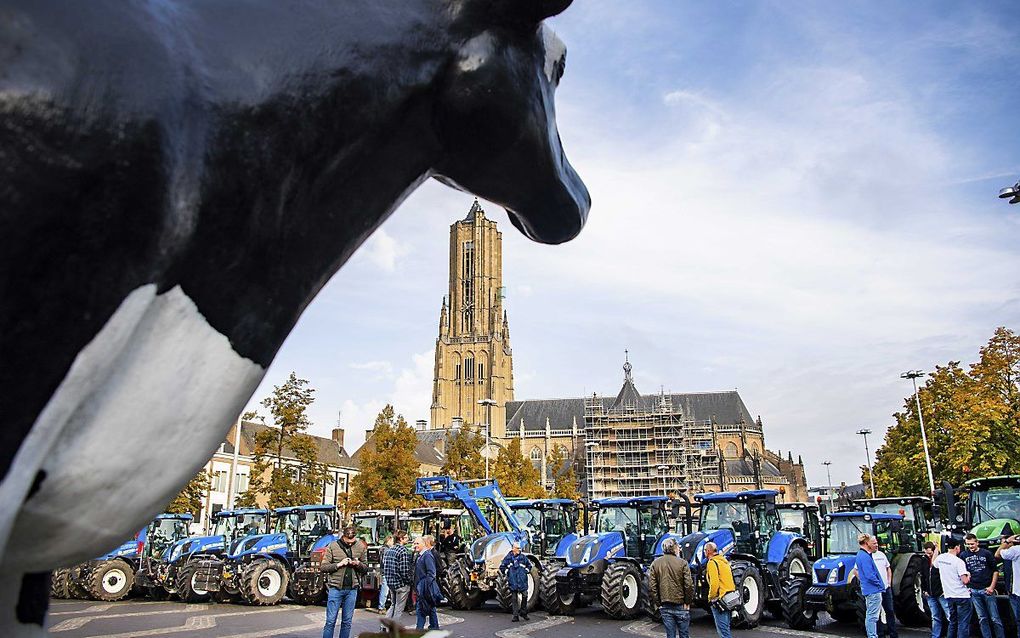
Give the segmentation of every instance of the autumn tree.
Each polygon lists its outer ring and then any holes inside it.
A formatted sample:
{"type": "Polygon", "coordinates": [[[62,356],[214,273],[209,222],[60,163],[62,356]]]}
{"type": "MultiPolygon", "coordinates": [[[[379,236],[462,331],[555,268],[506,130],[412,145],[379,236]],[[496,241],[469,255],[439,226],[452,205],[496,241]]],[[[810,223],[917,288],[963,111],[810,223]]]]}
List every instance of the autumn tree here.
{"type": "MultiPolygon", "coordinates": [[[[261,402],[273,419],[273,425],[257,432],[255,436],[252,471],[248,490],[239,496],[237,503],[238,507],[254,507],[259,495],[267,497],[269,509],[320,502],[327,473],[325,465],[318,460],[318,448],[313,438],[305,433],[310,423],[306,413],[308,407],[314,400],[314,389],[307,387],[308,380],[297,378],[293,371],[283,385],[274,387],[273,393],[261,402]]],[[[244,418],[265,421],[259,414],[246,414],[244,418]]]]}
{"type": "Polygon", "coordinates": [[[416,479],[418,475],[418,463],[414,455],[417,439],[414,429],[408,425],[402,415],[395,415],[392,405],[386,405],[376,418],[370,441],[361,453],[361,473],[351,480],[348,508],[352,511],[367,509],[378,509],[411,508],[421,503],[414,493],[416,479]]]}
{"type": "Polygon", "coordinates": [[[483,478],[485,470],[485,462],[481,452],[485,444],[485,438],[478,429],[470,426],[466,426],[457,430],[447,439],[444,451],[445,461],[441,469],[441,473],[459,480],[469,480],[483,478]]]}
{"type": "Polygon", "coordinates": [[[208,472],[203,468],[192,478],[179,494],[174,497],[164,510],[165,512],[177,514],[190,513],[197,518],[201,512],[202,506],[210,487],[210,477],[208,472]]]}
{"type": "Polygon", "coordinates": [[[521,442],[519,438],[512,438],[506,446],[500,450],[493,469],[492,477],[497,480],[501,491],[505,496],[529,498],[541,498],[545,496],[545,491],[541,485],[541,478],[539,470],[535,468],[531,461],[524,456],[521,449],[521,442]]]}
{"type": "MultiPolygon", "coordinates": [[[[979,352],[979,360],[966,371],[955,361],[935,368],[919,391],[925,428],[936,485],[945,479],[956,486],[971,477],[1020,472],[1020,457],[1015,450],[1020,431],[1020,336],[1005,328],[999,328],[988,343],[979,352]]],[[[874,475],[876,490],[879,495],[928,494],[929,486],[915,398],[911,395],[905,398],[903,410],[894,414],[895,423],[888,431],[882,445],[876,452],[874,475]]]]}
{"type": "Polygon", "coordinates": [[[568,465],[568,459],[565,447],[557,444],[547,458],[547,462],[553,482],[551,497],[575,500],[580,499],[580,493],[578,489],[578,482],[572,464],[568,465]]]}

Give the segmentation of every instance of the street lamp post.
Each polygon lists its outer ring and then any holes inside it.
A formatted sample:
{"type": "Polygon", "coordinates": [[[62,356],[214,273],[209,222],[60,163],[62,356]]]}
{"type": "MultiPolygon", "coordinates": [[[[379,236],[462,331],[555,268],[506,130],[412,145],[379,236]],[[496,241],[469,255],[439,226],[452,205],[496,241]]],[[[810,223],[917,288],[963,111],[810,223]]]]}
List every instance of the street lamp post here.
{"type": "Polygon", "coordinates": [[[485,427],[485,478],[487,482],[490,476],[489,467],[490,439],[491,417],[491,409],[493,405],[496,405],[496,401],[490,398],[485,398],[477,401],[478,404],[487,408],[487,413],[485,427]]]}
{"type": "Polygon", "coordinates": [[[832,491],[832,482],[831,478],[830,467],[832,463],[831,461],[826,461],[822,464],[826,466],[828,485],[827,491],[829,500],[830,512],[833,508],[832,491]]]}
{"type": "Polygon", "coordinates": [[[876,498],[875,486],[874,488],[873,472],[870,457],[870,451],[867,440],[867,435],[873,432],[869,429],[862,429],[857,431],[857,434],[863,435],[866,449],[867,466],[869,470],[869,476],[872,498],[876,498]]]}
{"type": "Polygon", "coordinates": [[[921,432],[930,490],[930,493],[934,499],[935,488],[932,468],[928,445],[917,384],[916,379],[924,375],[923,371],[915,370],[911,370],[901,374],[901,378],[908,379],[912,381],[917,408],[921,432]]]}

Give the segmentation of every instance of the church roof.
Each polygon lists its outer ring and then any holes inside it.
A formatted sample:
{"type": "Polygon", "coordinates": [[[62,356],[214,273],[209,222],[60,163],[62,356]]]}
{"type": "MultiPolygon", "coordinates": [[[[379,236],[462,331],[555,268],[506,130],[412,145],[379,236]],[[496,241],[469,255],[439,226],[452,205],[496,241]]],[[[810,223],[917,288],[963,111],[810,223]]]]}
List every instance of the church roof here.
{"type": "MultiPolygon", "coordinates": [[[[725,461],[727,475],[732,476],[754,476],[754,470],[753,461],[749,456],[742,459],[729,459],[725,461]]],[[[760,465],[761,475],[765,477],[778,477],[782,476],[782,472],[775,465],[762,457],[760,465]]]]}
{"type": "MultiPolygon", "coordinates": [[[[333,439],[308,434],[317,448],[317,460],[330,466],[343,467],[356,467],[350,455],[333,439]]],[[[270,425],[246,421],[242,423],[240,454],[252,455],[255,448],[255,438],[257,433],[274,428],[270,425]]],[[[291,448],[284,446],[284,457],[290,459],[297,458],[291,448]]],[[[232,454],[233,448],[232,443],[228,446],[232,454]]]]}
{"type": "Polygon", "coordinates": [[[485,214],[477,199],[475,199],[466,216],[463,221],[474,221],[477,214],[484,218],[485,214]]]}

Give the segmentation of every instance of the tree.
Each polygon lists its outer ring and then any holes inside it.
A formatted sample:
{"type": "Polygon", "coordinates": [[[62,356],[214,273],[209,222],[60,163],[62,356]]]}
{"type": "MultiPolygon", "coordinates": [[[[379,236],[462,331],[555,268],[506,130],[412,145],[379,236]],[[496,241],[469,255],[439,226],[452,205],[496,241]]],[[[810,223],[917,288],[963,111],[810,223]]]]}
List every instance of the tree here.
{"type": "MultiPolygon", "coordinates": [[[[1015,454],[1015,443],[1020,434],[1020,336],[1005,328],[998,328],[988,344],[979,350],[979,360],[966,371],[955,361],[937,367],[919,390],[925,427],[936,485],[945,479],[956,486],[971,477],[1020,472],[1020,455],[1015,454]]],[[[929,487],[915,399],[912,394],[904,399],[904,409],[894,414],[895,423],[888,431],[882,445],[876,452],[874,475],[878,495],[927,494],[929,487]]]]}
{"type": "Polygon", "coordinates": [[[401,415],[394,415],[394,408],[387,404],[376,418],[371,438],[361,453],[361,473],[352,479],[347,506],[351,511],[366,509],[408,509],[421,503],[414,493],[415,480],[418,475],[418,463],[414,455],[417,439],[414,429],[408,425],[401,415]]]}
{"type": "Polygon", "coordinates": [[[185,513],[190,513],[197,518],[210,487],[210,477],[208,472],[203,468],[191,479],[178,495],[174,497],[164,510],[165,512],[178,514],[185,513]]]}
{"type": "Polygon", "coordinates": [[[561,498],[575,500],[580,500],[580,493],[578,489],[578,482],[572,465],[568,465],[566,450],[562,445],[557,445],[548,457],[547,462],[553,482],[554,482],[551,495],[554,498],[561,498]]]}
{"type": "Polygon", "coordinates": [[[485,462],[481,452],[485,442],[485,438],[478,429],[470,426],[466,426],[454,432],[447,440],[444,453],[446,459],[441,469],[441,473],[459,480],[467,480],[483,478],[485,469],[485,462]]]}
{"type": "Polygon", "coordinates": [[[505,496],[529,498],[541,498],[545,496],[545,491],[542,487],[540,474],[529,459],[525,458],[521,449],[521,442],[519,438],[512,438],[506,446],[500,450],[493,469],[492,475],[498,482],[500,489],[505,496]]]}
{"type": "MultiPolygon", "coordinates": [[[[327,472],[324,464],[318,461],[318,451],[314,440],[306,432],[309,425],[306,410],[314,400],[314,389],[306,387],[309,381],[297,378],[293,371],[283,385],[274,387],[273,393],[261,402],[273,418],[274,425],[256,433],[253,454],[253,465],[248,490],[238,498],[237,505],[241,507],[254,507],[259,495],[266,497],[268,507],[273,508],[306,504],[320,501],[327,472]]],[[[245,414],[242,420],[250,418],[265,421],[259,414],[245,414]]]]}

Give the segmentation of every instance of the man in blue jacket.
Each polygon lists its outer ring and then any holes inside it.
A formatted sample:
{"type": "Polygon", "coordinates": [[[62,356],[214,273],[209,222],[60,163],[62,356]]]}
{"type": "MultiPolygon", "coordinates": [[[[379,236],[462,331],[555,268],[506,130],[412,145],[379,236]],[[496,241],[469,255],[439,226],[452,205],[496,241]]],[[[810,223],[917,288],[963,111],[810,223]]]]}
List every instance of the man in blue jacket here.
{"type": "Polygon", "coordinates": [[[527,596],[528,584],[528,578],[532,565],[529,559],[521,551],[521,546],[519,542],[513,542],[511,550],[501,562],[499,570],[506,575],[511,594],[512,614],[512,622],[518,622],[520,616],[528,620],[527,596]]]}
{"type": "Polygon", "coordinates": [[[866,612],[865,625],[867,638],[877,638],[877,627],[882,601],[882,593],[885,589],[884,582],[873,559],[872,554],[878,547],[877,539],[867,534],[858,535],[858,540],[860,548],[855,558],[855,567],[863,596],[866,602],[866,612]]]}

